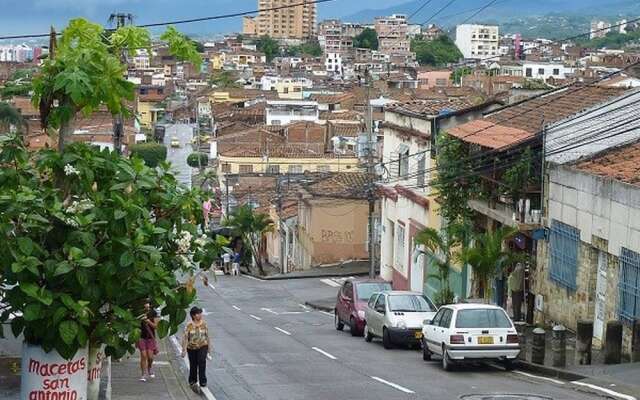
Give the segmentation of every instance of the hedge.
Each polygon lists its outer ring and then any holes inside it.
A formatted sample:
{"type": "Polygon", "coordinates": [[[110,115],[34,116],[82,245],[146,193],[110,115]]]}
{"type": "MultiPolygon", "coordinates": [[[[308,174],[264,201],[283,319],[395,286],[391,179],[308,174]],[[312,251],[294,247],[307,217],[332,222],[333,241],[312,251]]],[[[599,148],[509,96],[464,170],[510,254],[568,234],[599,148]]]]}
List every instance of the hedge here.
{"type": "Polygon", "coordinates": [[[154,168],[167,158],[167,149],[164,145],[155,143],[144,143],[140,144],[130,145],[130,153],[131,157],[136,156],[142,158],[147,166],[154,168]]]}

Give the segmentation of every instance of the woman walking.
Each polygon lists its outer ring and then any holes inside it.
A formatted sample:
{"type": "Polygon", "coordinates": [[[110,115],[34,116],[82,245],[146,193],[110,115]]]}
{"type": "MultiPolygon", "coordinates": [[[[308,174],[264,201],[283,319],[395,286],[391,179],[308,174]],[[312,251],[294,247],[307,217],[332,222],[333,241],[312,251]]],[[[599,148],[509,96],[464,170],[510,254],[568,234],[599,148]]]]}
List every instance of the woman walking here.
{"type": "Polygon", "coordinates": [[[156,334],[155,334],[158,322],[158,315],[156,310],[152,308],[150,303],[148,300],[144,305],[144,313],[141,322],[141,335],[136,347],[140,350],[140,356],[141,376],[140,381],[144,382],[150,378],[156,378],[152,368],[154,357],[157,353],[156,334]]]}
{"type": "Polygon", "coordinates": [[[189,376],[188,381],[194,391],[199,393],[201,388],[205,388],[207,384],[206,371],[206,364],[207,356],[211,353],[210,338],[207,325],[202,316],[202,309],[195,306],[190,309],[190,315],[193,320],[186,325],[182,340],[182,357],[188,354],[189,362],[189,376]]]}

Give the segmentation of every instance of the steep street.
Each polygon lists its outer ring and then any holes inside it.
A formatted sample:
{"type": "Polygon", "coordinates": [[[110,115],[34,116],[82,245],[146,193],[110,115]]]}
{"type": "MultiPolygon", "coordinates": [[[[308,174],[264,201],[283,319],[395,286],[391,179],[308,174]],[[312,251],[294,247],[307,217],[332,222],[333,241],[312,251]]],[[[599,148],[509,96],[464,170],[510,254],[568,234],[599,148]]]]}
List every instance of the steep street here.
{"type": "Polygon", "coordinates": [[[335,331],[332,314],[313,310],[304,306],[305,299],[333,296],[337,289],[317,279],[278,281],[260,281],[243,276],[239,277],[218,277],[218,282],[210,281],[210,287],[198,287],[198,305],[203,308],[213,336],[214,358],[208,365],[209,387],[217,400],[266,399],[455,399],[474,394],[527,394],[529,399],[550,398],[555,400],[597,398],[585,393],[576,391],[576,387],[567,382],[529,375],[517,371],[506,372],[497,367],[482,364],[460,367],[452,372],[442,371],[439,361],[423,362],[419,351],[404,349],[385,350],[380,342],[367,343],[360,337],[351,337],[347,327],[344,332],[335,331]]]}

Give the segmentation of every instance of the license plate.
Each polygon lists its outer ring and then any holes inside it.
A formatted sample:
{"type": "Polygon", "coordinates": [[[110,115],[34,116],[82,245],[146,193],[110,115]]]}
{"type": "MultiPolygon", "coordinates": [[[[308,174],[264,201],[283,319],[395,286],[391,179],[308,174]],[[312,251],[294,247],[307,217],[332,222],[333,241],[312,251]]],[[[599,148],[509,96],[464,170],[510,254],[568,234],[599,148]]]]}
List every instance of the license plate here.
{"type": "Polygon", "coordinates": [[[416,332],[415,333],[415,338],[417,339],[421,339],[422,337],[422,332],[418,331],[416,332]]]}
{"type": "Polygon", "coordinates": [[[482,336],[478,337],[478,344],[482,344],[489,345],[494,343],[494,338],[490,336],[482,336]]]}

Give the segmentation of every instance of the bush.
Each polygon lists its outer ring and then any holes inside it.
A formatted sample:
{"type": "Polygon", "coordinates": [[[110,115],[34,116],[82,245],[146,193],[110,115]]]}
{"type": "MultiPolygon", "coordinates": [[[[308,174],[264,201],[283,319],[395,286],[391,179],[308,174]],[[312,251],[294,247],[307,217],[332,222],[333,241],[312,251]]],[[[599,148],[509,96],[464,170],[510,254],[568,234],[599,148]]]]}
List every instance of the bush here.
{"type": "Polygon", "coordinates": [[[131,157],[136,156],[142,158],[147,166],[153,168],[157,167],[162,161],[166,160],[167,156],[167,149],[164,145],[155,143],[144,143],[140,144],[137,144],[130,146],[130,153],[131,157]]]}
{"type": "Polygon", "coordinates": [[[206,153],[200,152],[195,152],[191,154],[190,154],[187,159],[187,163],[190,167],[195,168],[197,168],[201,166],[203,167],[208,165],[208,156],[206,153]]]}

